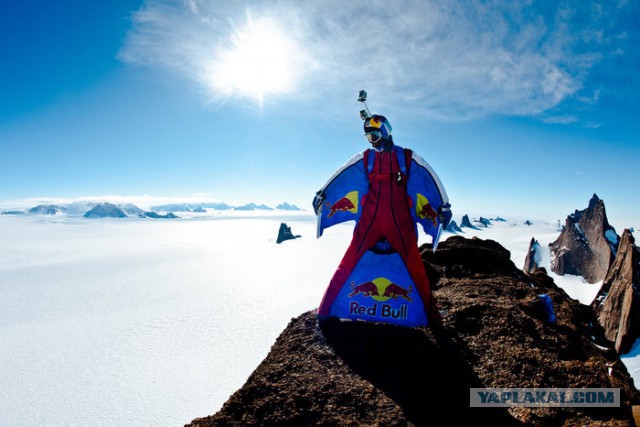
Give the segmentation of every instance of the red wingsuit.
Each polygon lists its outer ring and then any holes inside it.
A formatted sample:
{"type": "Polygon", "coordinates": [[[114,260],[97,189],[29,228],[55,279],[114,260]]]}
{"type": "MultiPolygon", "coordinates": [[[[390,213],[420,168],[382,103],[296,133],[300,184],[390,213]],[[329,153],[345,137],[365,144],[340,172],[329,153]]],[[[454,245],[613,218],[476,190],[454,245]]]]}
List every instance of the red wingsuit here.
{"type": "MultiPolygon", "coordinates": [[[[402,258],[423,302],[430,324],[438,324],[441,319],[431,292],[429,283],[417,243],[416,229],[411,213],[410,198],[407,194],[407,176],[402,173],[396,154],[396,150],[384,151],[366,150],[364,160],[366,166],[368,160],[367,156],[376,155],[369,177],[369,190],[362,203],[362,214],[356,226],[352,240],[327,289],[318,310],[318,316],[328,316],[333,302],[363,254],[379,242],[385,239],[402,258]]],[[[411,166],[411,150],[404,149],[407,167],[411,166]]]]}

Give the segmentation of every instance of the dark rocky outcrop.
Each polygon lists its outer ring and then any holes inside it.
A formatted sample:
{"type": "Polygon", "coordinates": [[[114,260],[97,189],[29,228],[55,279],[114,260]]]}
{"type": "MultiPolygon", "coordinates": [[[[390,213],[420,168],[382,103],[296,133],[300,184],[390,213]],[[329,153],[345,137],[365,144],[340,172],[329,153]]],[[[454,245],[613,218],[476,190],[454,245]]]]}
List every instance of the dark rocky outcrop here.
{"type": "Polygon", "coordinates": [[[463,232],[461,228],[459,227],[455,221],[456,220],[451,220],[449,224],[447,225],[446,230],[452,233],[463,232]]]}
{"type": "Polygon", "coordinates": [[[640,249],[635,244],[634,237],[629,230],[624,230],[616,257],[610,268],[601,288],[593,302],[592,306],[596,312],[599,322],[603,327],[607,338],[615,343],[615,349],[621,354],[628,352],[631,348],[636,339],[640,338],[640,249]]]}
{"type": "Polygon", "coordinates": [[[511,262],[509,252],[496,242],[455,236],[441,243],[435,254],[427,244],[420,248],[444,319],[442,328],[405,328],[388,325],[330,319],[319,323],[313,311],[292,320],[276,341],[270,352],[245,383],[215,415],[193,420],[191,426],[319,425],[324,426],[374,425],[378,426],[475,425],[633,426],[631,404],[636,404],[640,398],[632,380],[614,350],[600,347],[608,343],[591,309],[570,298],[542,271],[527,276],[511,262]],[[469,408],[469,390],[473,387],[608,387],[621,389],[622,403],[620,408],[469,408]],[[549,294],[555,308],[556,322],[548,324],[539,294],[549,294]]]}
{"type": "Polygon", "coordinates": [[[560,275],[569,274],[583,276],[588,283],[595,283],[604,279],[611,263],[614,258],[619,238],[608,222],[604,203],[595,193],[588,206],[585,210],[575,212],[567,217],[563,230],[557,240],[550,244],[551,256],[551,270],[560,275]]]}
{"type": "Polygon", "coordinates": [[[162,214],[158,214],[157,212],[150,211],[148,212],[143,212],[142,214],[138,215],[143,218],[162,219],[175,219],[179,218],[178,216],[171,212],[168,213],[163,215],[162,214]]]}
{"type": "Polygon", "coordinates": [[[491,225],[491,221],[483,217],[480,217],[476,222],[480,223],[484,227],[488,227],[491,225]]]}
{"type": "Polygon", "coordinates": [[[291,228],[289,225],[288,227],[286,223],[281,223],[276,243],[280,243],[284,241],[289,240],[295,239],[301,237],[300,235],[293,235],[292,230],[291,232],[291,228]]]}
{"type": "Polygon", "coordinates": [[[460,227],[465,227],[474,229],[478,229],[478,227],[474,226],[471,222],[468,215],[466,214],[465,214],[462,219],[460,227]]]}
{"type": "Polygon", "coordinates": [[[532,237],[524,262],[523,271],[527,273],[533,273],[542,268],[541,265],[542,260],[542,256],[541,252],[542,248],[538,241],[532,237]]]}

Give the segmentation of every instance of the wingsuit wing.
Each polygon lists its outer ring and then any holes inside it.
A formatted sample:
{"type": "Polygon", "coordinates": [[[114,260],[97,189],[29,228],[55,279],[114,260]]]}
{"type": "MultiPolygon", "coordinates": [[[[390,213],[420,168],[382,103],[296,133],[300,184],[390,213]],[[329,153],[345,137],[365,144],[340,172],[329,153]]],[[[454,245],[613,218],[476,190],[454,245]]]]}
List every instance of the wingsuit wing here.
{"type": "Polygon", "coordinates": [[[436,249],[442,230],[446,228],[452,217],[449,200],[445,190],[438,176],[429,164],[421,157],[412,152],[407,185],[407,190],[408,194],[411,198],[413,206],[412,211],[412,215],[415,221],[423,227],[425,233],[431,236],[433,240],[433,250],[436,249]]]}
{"type": "Polygon", "coordinates": [[[317,237],[321,236],[324,229],[340,223],[352,220],[358,221],[361,215],[361,200],[368,191],[368,180],[363,160],[364,151],[353,157],[333,174],[324,186],[317,193],[313,203],[317,218],[317,237]]]}

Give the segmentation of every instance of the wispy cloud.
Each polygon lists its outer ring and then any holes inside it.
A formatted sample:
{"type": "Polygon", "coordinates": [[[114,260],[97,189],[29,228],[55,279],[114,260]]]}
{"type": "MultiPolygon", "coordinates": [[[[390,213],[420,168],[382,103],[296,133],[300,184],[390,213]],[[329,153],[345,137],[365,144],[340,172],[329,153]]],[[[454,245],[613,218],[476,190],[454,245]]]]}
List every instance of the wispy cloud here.
{"type": "Polygon", "coordinates": [[[528,0],[445,2],[435,0],[421,1],[288,1],[257,3],[228,2],[148,0],[139,12],[120,56],[124,61],[166,67],[197,82],[214,99],[232,99],[242,93],[226,91],[212,83],[211,74],[224,65],[219,62],[220,54],[233,45],[233,38],[251,17],[275,22],[287,37],[292,56],[287,96],[294,94],[307,102],[309,97],[338,98],[361,88],[377,93],[381,99],[392,99],[433,116],[454,119],[482,116],[487,114],[536,115],[557,107],[567,100],[597,102],[598,98],[581,93],[594,66],[610,55],[622,55],[619,43],[627,39],[615,25],[616,17],[625,13],[625,3],[615,5],[576,1],[560,2],[533,2],[528,0]]]}

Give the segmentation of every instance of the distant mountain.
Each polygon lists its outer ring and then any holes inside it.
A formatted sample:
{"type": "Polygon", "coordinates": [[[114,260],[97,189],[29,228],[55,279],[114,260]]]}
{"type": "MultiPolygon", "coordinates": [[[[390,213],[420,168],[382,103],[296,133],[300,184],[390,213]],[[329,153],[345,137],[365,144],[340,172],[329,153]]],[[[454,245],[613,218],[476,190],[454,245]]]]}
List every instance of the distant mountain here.
{"type": "Polygon", "coordinates": [[[39,205],[28,210],[28,214],[50,215],[54,215],[65,212],[66,208],[62,206],[56,205],[39,205]]]}
{"type": "Polygon", "coordinates": [[[173,219],[180,218],[174,214],[170,212],[164,215],[161,215],[155,212],[149,211],[151,212],[143,212],[145,213],[138,215],[141,217],[151,218],[158,219],[173,219]]]}
{"type": "Polygon", "coordinates": [[[575,212],[567,217],[563,230],[557,240],[550,244],[551,258],[551,270],[560,275],[569,274],[583,276],[588,283],[595,283],[604,279],[610,266],[614,259],[618,245],[619,238],[614,229],[608,222],[604,203],[595,193],[586,209],[575,212]]]}
{"type": "Polygon", "coordinates": [[[243,211],[264,210],[272,210],[274,209],[263,204],[261,205],[257,205],[254,203],[250,203],[245,205],[233,208],[236,210],[243,211]]]}
{"type": "Polygon", "coordinates": [[[456,220],[451,220],[446,229],[448,231],[453,233],[462,232],[462,230],[457,224],[455,221],[456,220]]]}
{"type": "Polygon", "coordinates": [[[86,218],[123,218],[127,217],[126,213],[122,209],[115,205],[107,202],[98,204],[90,210],[83,215],[86,218]]]}
{"type": "Polygon", "coordinates": [[[151,211],[178,212],[190,212],[205,213],[207,208],[209,209],[222,210],[228,210],[233,208],[225,202],[210,202],[208,203],[177,203],[160,205],[151,207],[151,211]]]}
{"type": "Polygon", "coordinates": [[[151,208],[152,211],[177,212],[206,212],[202,204],[164,204],[166,205],[155,206],[151,208]]]}
{"type": "Polygon", "coordinates": [[[541,266],[542,261],[541,246],[537,240],[532,237],[526,257],[524,262],[523,271],[527,273],[533,273],[537,271],[541,266]]]}
{"type": "Polygon", "coordinates": [[[275,207],[277,208],[276,209],[282,210],[297,211],[301,211],[301,209],[294,205],[290,205],[289,203],[285,202],[284,202],[275,207]]]}
{"type": "Polygon", "coordinates": [[[462,219],[460,227],[465,227],[475,229],[479,229],[477,226],[473,225],[472,224],[467,214],[465,214],[462,219]]]}
{"type": "Polygon", "coordinates": [[[227,210],[232,209],[232,206],[231,206],[226,203],[222,202],[218,202],[216,203],[204,203],[203,202],[202,207],[207,208],[219,210],[227,210]]]}
{"type": "Polygon", "coordinates": [[[130,204],[121,205],[117,206],[128,215],[132,215],[137,216],[144,214],[145,212],[141,209],[135,205],[128,203],[130,204]]]}
{"type": "Polygon", "coordinates": [[[479,219],[475,221],[481,224],[485,227],[489,227],[491,224],[490,220],[487,219],[483,217],[480,217],[479,219]]]}

